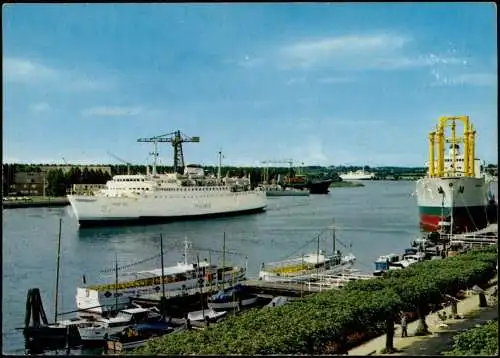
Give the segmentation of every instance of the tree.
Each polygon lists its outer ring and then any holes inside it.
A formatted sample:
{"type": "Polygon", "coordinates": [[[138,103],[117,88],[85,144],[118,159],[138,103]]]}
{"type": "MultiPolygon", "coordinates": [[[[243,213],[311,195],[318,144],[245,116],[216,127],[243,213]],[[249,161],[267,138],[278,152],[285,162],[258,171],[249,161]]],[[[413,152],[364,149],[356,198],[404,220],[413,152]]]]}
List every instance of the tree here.
{"type": "Polygon", "coordinates": [[[56,170],[50,170],[47,175],[47,194],[51,196],[64,196],[66,193],[66,178],[64,174],[60,168],[56,170]]]}

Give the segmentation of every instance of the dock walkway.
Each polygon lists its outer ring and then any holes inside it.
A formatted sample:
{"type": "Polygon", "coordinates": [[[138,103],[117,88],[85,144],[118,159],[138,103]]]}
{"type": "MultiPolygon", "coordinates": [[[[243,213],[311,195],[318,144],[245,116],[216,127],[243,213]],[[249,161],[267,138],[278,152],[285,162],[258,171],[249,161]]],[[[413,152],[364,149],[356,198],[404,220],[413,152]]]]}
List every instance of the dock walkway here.
{"type": "MultiPolygon", "coordinates": [[[[426,321],[432,334],[428,336],[414,336],[418,325],[418,320],[408,324],[408,337],[401,338],[401,330],[400,325],[397,325],[394,338],[394,347],[401,352],[390,354],[393,355],[406,355],[410,356],[419,355],[440,355],[443,351],[448,350],[452,341],[452,336],[458,333],[460,330],[472,328],[479,323],[498,318],[498,301],[489,302],[488,307],[484,308],[479,308],[479,299],[477,295],[473,294],[458,302],[458,313],[466,318],[457,320],[451,319],[441,322],[438,316],[438,312],[442,314],[444,312],[451,314],[451,307],[447,307],[437,312],[432,313],[428,315],[426,321]]],[[[386,355],[379,352],[385,347],[386,334],[373,339],[350,350],[347,355],[361,356],[370,355],[386,355]]],[[[499,283],[496,283],[485,292],[487,293],[492,292],[499,283]]]]}

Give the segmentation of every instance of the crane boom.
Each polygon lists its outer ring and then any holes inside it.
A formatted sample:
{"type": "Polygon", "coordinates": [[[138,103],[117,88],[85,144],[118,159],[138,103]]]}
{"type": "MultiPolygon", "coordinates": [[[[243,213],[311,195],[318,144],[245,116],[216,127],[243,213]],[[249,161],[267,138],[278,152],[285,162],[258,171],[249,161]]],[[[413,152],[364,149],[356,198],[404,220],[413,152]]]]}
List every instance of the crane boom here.
{"type": "Polygon", "coordinates": [[[130,167],[131,163],[123,159],[108,151],[107,154],[119,161],[127,165],[127,175],[130,175],[130,167]]]}
{"type": "Polygon", "coordinates": [[[147,138],[140,138],[136,141],[141,142],[150,142],[154,143],[154,151],[150,154],[154,156],[153,167],[153,175],[156,175],[156,163],[158,155],[157,144],[164,142],[171,142],[174,149],[174,171],[180,174],[184,167],[184,160],[182,147],[182,143],[187,142],[199,143],[201,137],[197,136],[188,137],[179,130],[173,132],[153,137],[147,138]]]}

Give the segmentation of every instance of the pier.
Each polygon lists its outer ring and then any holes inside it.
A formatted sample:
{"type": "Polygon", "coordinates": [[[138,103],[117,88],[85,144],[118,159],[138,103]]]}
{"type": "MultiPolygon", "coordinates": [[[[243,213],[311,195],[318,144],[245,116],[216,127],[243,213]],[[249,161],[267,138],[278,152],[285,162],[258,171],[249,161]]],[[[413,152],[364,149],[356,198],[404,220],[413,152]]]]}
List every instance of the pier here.
{"type": "Polygon", "coordinates": [[[56,197],[36,198],[26,197],[24,198],[19,198],[7,200],[4,198],[2,201],[2,207],[5,209],[23,208],[36,207],[57,207],[66,206],[70,204],[66,197],[56,197]]]}

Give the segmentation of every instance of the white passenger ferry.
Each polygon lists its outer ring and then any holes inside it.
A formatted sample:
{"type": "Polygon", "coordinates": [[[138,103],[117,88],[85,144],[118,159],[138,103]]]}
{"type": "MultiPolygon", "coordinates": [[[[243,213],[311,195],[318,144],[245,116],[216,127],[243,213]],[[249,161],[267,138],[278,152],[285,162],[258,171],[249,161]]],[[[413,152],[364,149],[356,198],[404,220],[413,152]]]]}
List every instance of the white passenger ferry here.
{"type": "MultiPolygon", "coordinates": [[[[221,165],[219,160],[218,176],[213,175],[207,176],[203,168],[199,165],[186,165],[183,170],[183,174],[176,172],[172,173],[158,174],[156,168],[156,162],[153,163],[152,174],[138,175],[116,175],[106,183],[106,187],[90,195],[68,195],[69,202],[80,226],[90,226],[115,224],[146,223],[185,219],[253,213],[265,210],[267,203],[265,191],[259,188],[253,190],[251,186],[250,175],[243,177],[220,177],[221,165]]],[[[156,158],[156,149],[154,153],[156,158]]]]}

